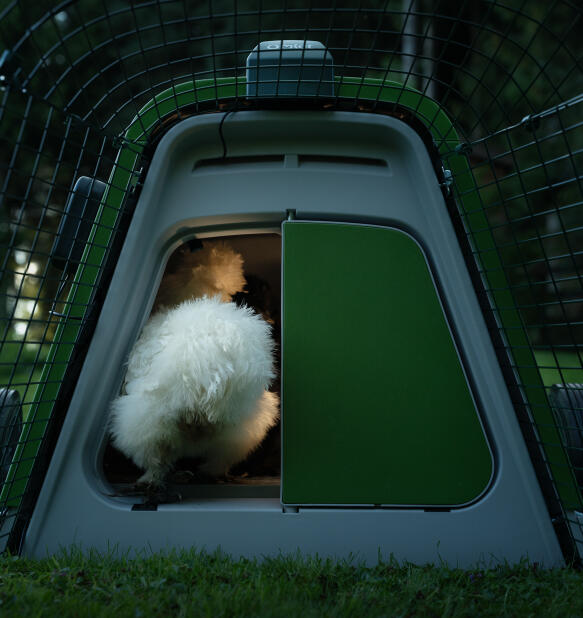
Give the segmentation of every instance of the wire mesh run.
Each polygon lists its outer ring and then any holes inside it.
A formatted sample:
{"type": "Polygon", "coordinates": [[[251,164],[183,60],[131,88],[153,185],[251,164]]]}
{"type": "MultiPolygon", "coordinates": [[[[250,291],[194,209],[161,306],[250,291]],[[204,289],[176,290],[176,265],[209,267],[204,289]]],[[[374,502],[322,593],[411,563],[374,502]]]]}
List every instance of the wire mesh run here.
{"type": "Polygon", "coordinates": [[[499,335],[500,361],[506,369],[515,408],[534,461],[556,520],[570,521],[577,529],[580,523],[576,516],[581,507],[581,466],[579,425],[582,413],[580,392],[583,379],[583,278],[583,210],[581,176],[581,158],[583,97],[579,96],[538,114],[526,116],[521,122],[477,140],[460,145],[470,161],[468,177],[455,177],[454,188],[464,231],[468,236],[471,261],[478,268],[477,279],[489,295],[483,310],[490,316],[490,327],[499,335]]]}
{"type": "MultiPolygon", "coordinates": [[[[201,2],[152,0],[130,3],[114,0],[70,0],[57,3],[13,0],[0,9],[0,127],[2,176],[0,222],[2,272],[0,429],[2,477],[0,547],[18,551],[66,412],[154,147],[167,128],[191,114],[234,112],[263,106],[261,101],[246,94],[247,56],[262,41],[319,41],[335,62],[333,78],[321,66],[322,83],[307,98],[289,97],[280,105],[388,113],[425,125],[450,176],[444,177],[455,203],[451,211],[495,341],[514,403],[553,518],[560,523],[565,553],[572,544],[581,506],[581,385],[583,381],[583,227],[582,148],[583,73],[581,69],[581,9],[567,0],[529,2],[392,0],[343,3],[332,1],[201,2]],[[61,221],[81,176],[103,182],[103,196],[88,218],[82,253],[54,260],[54,248],[63,234],[61,221]]],[[[300,49],[299,68],[308,63],[306,53],[300,49]]]]}

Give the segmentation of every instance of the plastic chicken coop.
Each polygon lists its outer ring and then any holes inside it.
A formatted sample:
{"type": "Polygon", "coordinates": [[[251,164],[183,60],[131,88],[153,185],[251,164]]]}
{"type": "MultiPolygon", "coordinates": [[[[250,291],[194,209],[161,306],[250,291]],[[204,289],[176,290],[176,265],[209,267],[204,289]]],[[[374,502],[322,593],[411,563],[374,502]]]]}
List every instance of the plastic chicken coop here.
{"type": "Polygon", "coordinates": [[[372,562],[380,555],[404,560],[465,565],[529,559],[549,566],[578,562],[583,554],[583,189],[583,86],[580,6],[567,1],[518,3],[493,1],[237,2],[79,0],[49,3],[12,0],[0,10],[2,330],[0,549],[38,557],[73,544],[85,548],[221,547],[232,555],[262,556],[295,551],[337,557],[356,554],[372,562]],[[148,318],[163,274],[207,239],[223,239],[243,257],[247,286],[242,299],[270,321],[277,344],[278,376],[271,388],[281,396],[281,421],[251,455],[217,483],[187,475],[175,481],[176,499],[156,502],[129,490],[141,471],[112,446],[109,431],[110,405],[123,387],[128,355],[148,318]]]}

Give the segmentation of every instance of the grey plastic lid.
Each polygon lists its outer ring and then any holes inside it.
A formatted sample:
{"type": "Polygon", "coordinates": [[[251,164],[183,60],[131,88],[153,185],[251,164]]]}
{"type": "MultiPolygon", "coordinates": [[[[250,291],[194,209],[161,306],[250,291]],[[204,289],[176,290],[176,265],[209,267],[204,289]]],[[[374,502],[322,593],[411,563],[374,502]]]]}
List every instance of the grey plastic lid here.
{"type": "Polygon", "coordinates": [[[74,272],[81,260],[96,215],[103,196],[107,187],[106,183],[90,177],[81,176],[76,182],[65,209],[50,256],[50,260],[53,265],[69,274],[74,272]]]}
{"type": "Polygon", "coordinates": [[[247,59],[247,67],[246,76],[248,97],[274,97],[278,96],[295,97],[334,96],[334,77],[332,57],[323,44],[317,41],[291,40],[276,40],[272,41],[264,41],[255,47],[247,59]]]}

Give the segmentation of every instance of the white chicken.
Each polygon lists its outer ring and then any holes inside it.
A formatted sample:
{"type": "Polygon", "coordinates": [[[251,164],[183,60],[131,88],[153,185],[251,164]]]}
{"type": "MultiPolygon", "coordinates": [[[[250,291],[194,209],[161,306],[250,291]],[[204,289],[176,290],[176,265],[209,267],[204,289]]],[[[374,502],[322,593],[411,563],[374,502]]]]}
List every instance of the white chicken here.
{"type": "Polygon", "coordinates": [[[232,294],[242,290],[245,283],[242,257],[223,242],[203,242],[203,248],[187,256],[178,270],[164,277],[154,307],[154,311],[129,355],[124,392],[112,402],[110,425],[113,445],[145,470],[137,483],[155,488],[163,486],[167,475],[177,460],[184,457],[205,458],[199,470],[205,475],[216,477],[225,475],[234,464],[241,461],[258,446],[279,416],[278,396],[267,390],[274,377],[273,344],[269,324],[247,307],[240,307],[229,301],[232,294]]]}

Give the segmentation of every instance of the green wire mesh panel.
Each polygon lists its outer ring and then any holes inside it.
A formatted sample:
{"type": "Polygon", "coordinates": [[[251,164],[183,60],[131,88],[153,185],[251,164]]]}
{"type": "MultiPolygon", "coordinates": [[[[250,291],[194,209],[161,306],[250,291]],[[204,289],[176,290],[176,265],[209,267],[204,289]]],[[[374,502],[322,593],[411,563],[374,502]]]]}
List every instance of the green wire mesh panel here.
{"type": "MultiPolygon", "coordinates": [[[[165,130],[189,114],[228,113],[277,105],[387,113],[426,127],[434,142],[434,154],[452,174],[443,176],[451,194],[450,208],[548,504],[550,514],[558,522],[575,521],[580,506],[580,398],[577,384],[583,383],[583,256],[582,123],[581,8],[572,1],[419,0],[338,2],[313,0],[248,2],[147,0],[130,3],[121,0],[5,1],[0,5],[0,239],[2,264],[0,422],[2,480],[0,546],[17,552],[54,447],[152,152],[165,130]],[[246,57],[260,41],[320,41],[334,60],[334,81],[301,100],[246,98],[246,57]],[[103,194],[90,216],[82,254],[50,260],[65,208],[81,175],[105,183],[103,194]]],[[[564,535],[573,539],[569,526],[563,525],[564,535]]]]}

